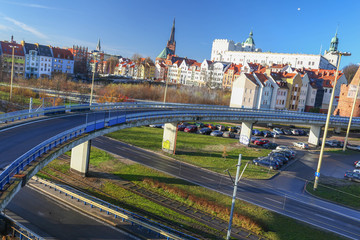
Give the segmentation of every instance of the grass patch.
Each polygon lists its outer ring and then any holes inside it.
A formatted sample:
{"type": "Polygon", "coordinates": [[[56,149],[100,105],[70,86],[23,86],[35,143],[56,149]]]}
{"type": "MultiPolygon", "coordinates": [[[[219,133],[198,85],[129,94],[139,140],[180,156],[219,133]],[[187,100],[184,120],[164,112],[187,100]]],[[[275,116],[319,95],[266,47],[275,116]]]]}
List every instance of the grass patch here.
{"type": "MultiPolygon", "coordinates": [[[[241,146],[236,139],[225,138],[208,136],[206,135],[186,133],[179,131],[177,138],[176,155],[169,155],[175,159],[220,173],[224,173],[224,170],[229,169],[234,175],[236,171],[234,167],[237,163],[239,154],[242,154],[242,166],[243,168],[246,162],[260,156],[265,156],[272,150],[257,148],[252,148],[241,146]]],[[[108,134],[109,137],[126,142],[139,147],[159,152],[161,151],[163,135],[163,129],[144,127],[137,127],[135,128],[130,128],[108,134]]],[[[267,179],[273,176],[277,172],[250,164],[244,173],[244,177],[260,179],[267,179]]]]}
{"type": "Polygon", "coordinates": [[[316,191],[314,191],[313,186],[313,182],[309,182],[306,187],[306,190],[310,193],[318,197],[322,198],[344,205],[358,209],[360,209],[360,184],[355,182],[351,182],[347,180],[335,179],[330,178],[326,178],[320,182],[316,191]]]}
{"type": "MultiPolygon", "coordinates": [[[[182,203],[207,212],[228,221],[231,202],[231,198],[222,194],[206,189],[180,179],[175,178],[139,164],[126,164],[115,159],[107,153],[103,153],[99,154],[100,150],[92,148],[90,164],[95,164],[100,172],[109,172],[116,176],[133,182],[143,187],[178,201],[182,203]]],[[[235,209],[234,220],[234,224],[239,225],[256,232],[269,239],[277,240],[314,239],[324,239],[331,240],[340,239],[340,237],[333,234],[316,229],[292,219],[242,201],[237,201],[235,209]]],[[[95,191],[95,195],[107,201],[113,201],[112,203],[132,205],[137,209],[144,208],[148,211],[159,214],[161,216],[168,215],[167,210],[143,201],[144,200],[124,192],[114,182],[110,182],[104,180],[102,191],[113,196],[110,200],[95,191]]],[[[178,220],[175,213],[170,212],[169,221],[183,222],[178,220]]],[[[65,170],[63,166],[55,161],[49,164],[51,166],[58,166],[65,170]]],[[[198,224],[195,220],[193,223],[198,224]]]]}
{"type": "MultiPolygon", "coordinates": [[[[342,148],[325,148],[324,151],[326,153],[336,154],[345,155],[352,155],[358,153],[358,152],[353,150],[347,149],[345,150],[347,151],[343,151],[342,148]]],[[[318,151],[320,151],[319,149],[318,151]]]]}

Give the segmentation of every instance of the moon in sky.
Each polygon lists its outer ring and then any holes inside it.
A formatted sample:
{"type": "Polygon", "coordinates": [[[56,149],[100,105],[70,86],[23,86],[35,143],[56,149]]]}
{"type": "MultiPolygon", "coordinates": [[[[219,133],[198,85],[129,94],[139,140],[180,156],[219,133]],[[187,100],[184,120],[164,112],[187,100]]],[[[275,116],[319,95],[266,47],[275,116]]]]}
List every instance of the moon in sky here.
{"type": "Polygon", "coordinates": [[[297,8],[298,11],[302,10],[300,9],[302,8],[297,8]]]}

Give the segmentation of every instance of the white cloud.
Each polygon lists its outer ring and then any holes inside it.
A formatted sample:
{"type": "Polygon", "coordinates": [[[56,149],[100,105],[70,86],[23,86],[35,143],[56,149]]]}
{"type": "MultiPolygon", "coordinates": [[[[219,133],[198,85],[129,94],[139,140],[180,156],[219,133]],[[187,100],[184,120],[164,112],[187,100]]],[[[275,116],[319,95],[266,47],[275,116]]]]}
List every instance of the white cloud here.
{"type": "Polygon", "coordinates": [[[54,8],[43,5],[38,4],[26,3],[11,2],[7,1],[1,1],[4,3],[16,5],[20,6],[29,7],[35,8],[46,9],[56,9],[54,8]]]}
{"type": "Polygon", "coordinates": [[[38,37],[43,39],[47,39],[48,37],[44,34],[40,32],[34,28],[12,18],[11,18],[4,16],[4,19],[14,24],[19,27],[25,31],[29,32],[38,37]]]}

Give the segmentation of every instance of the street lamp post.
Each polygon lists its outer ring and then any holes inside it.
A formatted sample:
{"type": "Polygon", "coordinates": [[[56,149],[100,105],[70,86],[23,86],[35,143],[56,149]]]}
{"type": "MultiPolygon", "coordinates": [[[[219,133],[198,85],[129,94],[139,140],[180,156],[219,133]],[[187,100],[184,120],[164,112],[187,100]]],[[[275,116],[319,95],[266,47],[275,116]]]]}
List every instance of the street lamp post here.
{"type": "Polygon", "coordinates": [[[96,70],[96,65],[97,57],[97,53],[93,53],[93,57],[94,61],[93,69],[92,82],[91,87],[90,102],[89,104],[91,107],[93,99],[94,81],[96,70]]]}
{"type": "Polygon", "coordinates": [[[228,173],[232,181],[233,181],[234,187],[232,201],[230,216],[229,223],[226,240],[228,240],[230,239],[232,226],[233,216],[235,204],[237,191],[238,183],[240,180],[248,164],[248,162],[245,166],[242,172],[239,177],[241,163],[241,159],[242,155],[240,153],[239,155],[237,167],[236,176],[234,181],[232,177],[231,178],[230,172],[227,170],[228,173]]]}
{"type": "Polygon", "coordinates": [[[351,125],[352,120],[355,107],[358,94],[359,91],[360,81],[359,81],[357,86],[355,95],[354,97],[352,109],[348,125],[346,136],[344,142],[343,151],[347,150],[346,149],[346,146],[348,141],[348,137],[351,125]]]}
{"type": "Polygon", "coordinates": [[[14,52],[15,48],[19,48],[17,47],[19,46],[9,45],[10,48],[12,48],[12,59],[11,74],[10,90],[10,95],[9,97],[11,103],[12,97],[12,93],[13,83],[14,67],[14,52]]]}
{"type": "Polygon", "coordinates": [[[335,80],[333,85],[332,92],[330,99],[326,121],[325,126],[323,138],[321,146],[317,169],[315,173],[314,190],[316,190],[318,185],[320,175],[320,171],[322,162],[324,149],[325,145],[325,141],[327,136],[328,129],[330,117],[332,113],[333,100],[334,98],[335,93],[335,89],[337,82],[339,67],[342,55],[343,56],[348,56],[352,55],[348,52],[339,52],[337,51],[332,54],[340,55],[339,56],[339,58],[336,70],[335,76],[335,80]]]}

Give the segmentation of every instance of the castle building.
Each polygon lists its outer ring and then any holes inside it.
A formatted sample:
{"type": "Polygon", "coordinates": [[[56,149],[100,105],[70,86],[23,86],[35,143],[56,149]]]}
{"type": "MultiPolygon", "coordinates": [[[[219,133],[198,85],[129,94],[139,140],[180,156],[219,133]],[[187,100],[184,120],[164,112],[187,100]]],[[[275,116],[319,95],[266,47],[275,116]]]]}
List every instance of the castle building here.
{"type": "Polygon", "coordinates": [[[329,50],[325,51],[325,55],[317,54],[319,55],[311,54],[300,54],[280,53],[264,52],[255,46],[255,42],[253,38],[253,32],[250,32],[249,37],[242,43],[234,43],[234,41],[226,39],[215,39],[212,46],[211,57],[211,61],[222,61],[231,62],[237,64],[254,63],[258,63],[270,66],[274,64],[288,64],[295,68],[327,69],[331,70],[336,69],[336,65],[338,61],[338,55],[332,53],[337,51],[339,41],[336,33],[334,37],[332,38],[329,50]]]}

